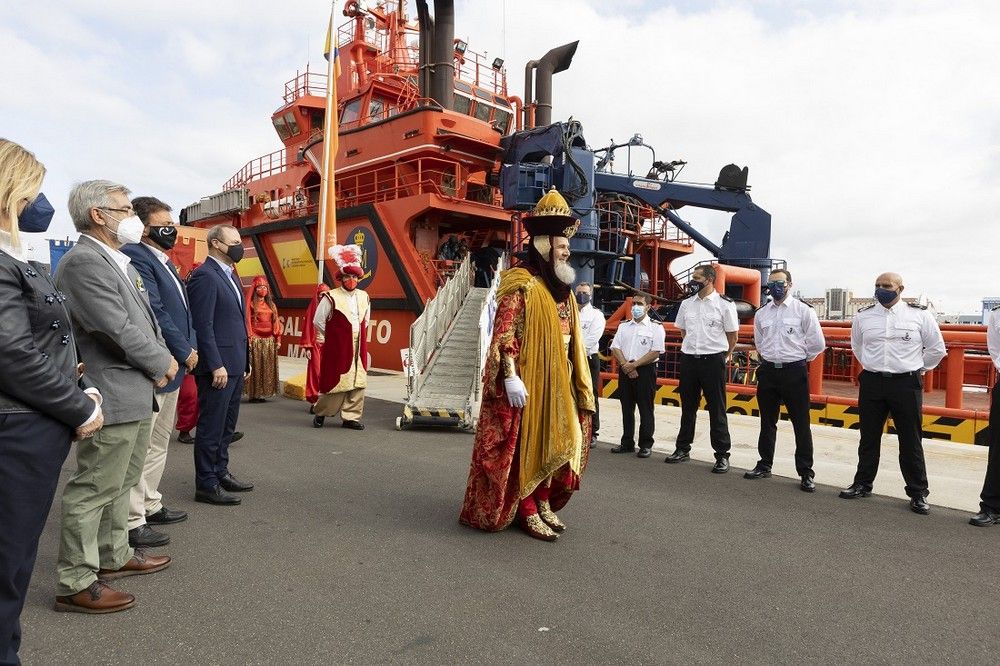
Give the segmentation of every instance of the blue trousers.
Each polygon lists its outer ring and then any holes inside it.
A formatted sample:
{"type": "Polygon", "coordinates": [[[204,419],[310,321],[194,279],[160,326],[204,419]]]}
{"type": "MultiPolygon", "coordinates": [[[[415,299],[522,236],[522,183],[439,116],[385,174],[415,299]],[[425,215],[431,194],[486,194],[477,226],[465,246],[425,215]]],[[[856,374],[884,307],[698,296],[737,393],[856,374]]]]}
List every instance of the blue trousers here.
{"type": "Polygon", "coordinates": [[[242,375],[230,375],[226,387],[222,389],[212,388],[212,376],[208,374],[200,374],[195,377],[198,390],[199,414],[194,447],[194,458],[196,474],[196,488],[200,490],[212,490],[219,484],[219,480],[228,473],[229,445],[237,423],[244,381],[242,375]]]}
{"type": "Polygon", "coordinates": [[[72,431],[68,426],[39,413],[0,414],[0,549],[0,664],[20,664],[17,654],[21,641],[21,628],[19,620],[36,558],[38,544],[57,486],[61,467],[70,450],[72,431]]]}

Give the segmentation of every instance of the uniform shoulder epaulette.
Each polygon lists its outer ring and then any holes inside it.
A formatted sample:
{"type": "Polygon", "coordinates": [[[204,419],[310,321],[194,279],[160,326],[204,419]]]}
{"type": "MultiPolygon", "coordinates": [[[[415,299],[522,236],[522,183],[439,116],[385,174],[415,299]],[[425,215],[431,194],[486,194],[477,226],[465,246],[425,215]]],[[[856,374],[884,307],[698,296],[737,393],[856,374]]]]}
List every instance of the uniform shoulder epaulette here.
{"type": "Polygon", "coordinates": [[[923,310],[927,310],[927,306],[925,305],[921,305],[916,303],[908,302],[909,307],[913,307],[914,308],[923,310]]]}
{"type": "Polygon", "coordinates": [[[796,299],[802,304],[810,308],[815,308],[811,304],[801,299],[796,299]]]}
{"type": "Polygon", "coordinates": [[[991,311],[995,311],[1000,310],[1000,305],[998,305],[991,308],[991,311]]]}
{"type": "Polygon", "coordinates": [[[734,302],[734,299],[723,294],[719,294],[721,299],[722,299],[729,302],[734,302]]]}
{"type": "Polygon", "coordinates": [[[875,303],[872,304],[859,309],[858,312],[863,312],[871,309],[875,307],[875,303]]]}

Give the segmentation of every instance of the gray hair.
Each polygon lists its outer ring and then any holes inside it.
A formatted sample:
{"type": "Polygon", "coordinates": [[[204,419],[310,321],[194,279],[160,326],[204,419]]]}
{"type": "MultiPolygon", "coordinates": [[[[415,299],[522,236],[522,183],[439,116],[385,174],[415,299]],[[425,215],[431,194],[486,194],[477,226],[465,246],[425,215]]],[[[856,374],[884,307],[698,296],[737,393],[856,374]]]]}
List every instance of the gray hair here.
{"type": "Polygon", "coordinates": [[[224,230],[231,229],[238,233],[238,229],[232,225],[226,224],[221,224],[213,226],[209,229],[206,238],[206,242],[210,248],[212,240],[218,240],[224,244],[223,235],[224,230]]]}
{"type": "Polygon", "coordinates": [[[131,193],[125,186],[106,180],[92,180],[76,184],[71,191],[68,200],[68,209],[77,232],[86,232],[92,228],[92,219],[89,211],[95,208],[106,208],[114,206],[109,195],[116,193],[120,193],[127,197],[131,193]]]}

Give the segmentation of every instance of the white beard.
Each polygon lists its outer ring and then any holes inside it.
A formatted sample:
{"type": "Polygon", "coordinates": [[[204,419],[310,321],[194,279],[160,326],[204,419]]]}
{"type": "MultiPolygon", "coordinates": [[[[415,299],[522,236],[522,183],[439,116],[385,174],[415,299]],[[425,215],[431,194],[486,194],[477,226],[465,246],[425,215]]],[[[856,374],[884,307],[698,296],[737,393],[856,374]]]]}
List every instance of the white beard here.
{"type": "Polygon", "coordinates": [[[563,283],[567,285],[572,285],[576,278],[575,270],[568,262],[560,261],[555,262],[554,270],[555,276],[563,283]]]}

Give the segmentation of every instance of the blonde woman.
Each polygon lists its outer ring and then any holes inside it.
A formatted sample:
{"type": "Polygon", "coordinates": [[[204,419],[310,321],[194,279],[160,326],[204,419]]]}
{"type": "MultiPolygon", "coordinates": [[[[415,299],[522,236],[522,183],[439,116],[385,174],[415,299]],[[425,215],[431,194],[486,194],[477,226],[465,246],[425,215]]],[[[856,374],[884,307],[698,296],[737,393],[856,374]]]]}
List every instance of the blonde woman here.
{"type": "MultiPolygon", "coordinates": [[[[0,514],[4,523],[0,533],[0,663],[18,663],[17,653],[21,640],[19,619],[34,564],[39,538],[55,493],[61,467],[74,440],[91,435],[103,426],[100,393],[82,388],[67,303],[43,269],[27,262],[19,232],[45,232],[54,213],[40,189],[46,169],[29,151],[6,139],[0,139],[0,514]]],[[[93,592],[99,596],[104,592],[98,587],[93,592]]]]}

